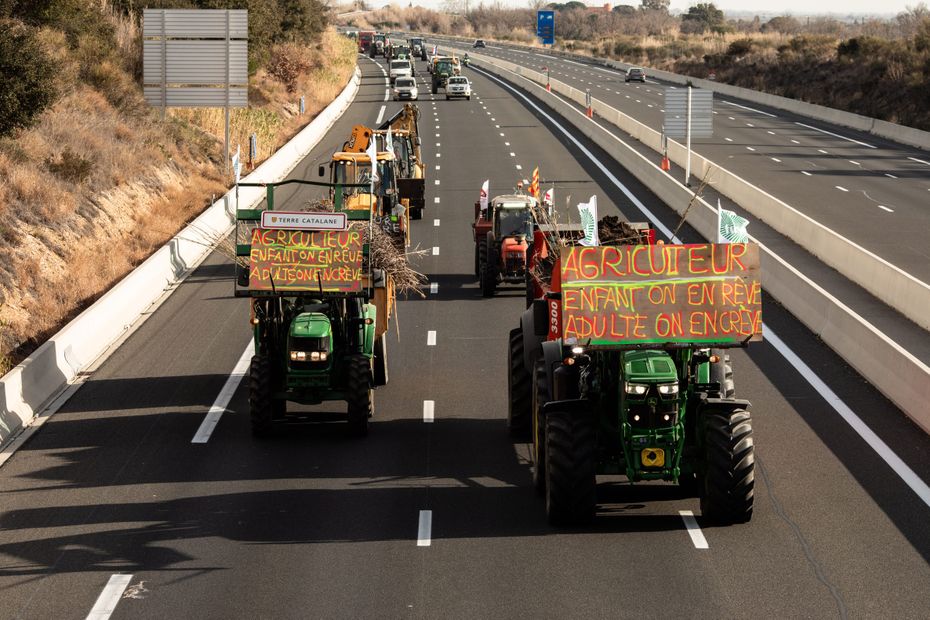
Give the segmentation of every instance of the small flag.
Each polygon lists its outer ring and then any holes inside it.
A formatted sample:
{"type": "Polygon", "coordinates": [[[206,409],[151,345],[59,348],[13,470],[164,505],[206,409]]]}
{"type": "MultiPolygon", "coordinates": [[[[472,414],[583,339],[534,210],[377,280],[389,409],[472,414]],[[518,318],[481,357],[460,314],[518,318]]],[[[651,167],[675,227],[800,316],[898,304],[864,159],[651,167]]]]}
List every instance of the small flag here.
{"type": "Polygon", "coordinates": [[[241,167],[240,151],[240,147],[241,146],[237,145],[237,150],[235,154],[232,159],[232,165],[235,177],[235,184],[238,185],[240,181],[241,167]]]}
{"type": "Polygon", "coordinates": [[[529,192],[531,196],[535,197],[539,197],[539,177],[538,166],[534,168],[532,176],[532,181],[530,185],[529,192]]]}
{"type": "Polygon", "coordinates": [[[554,188],[549,188],[545,193],[542,199],[543,203],[554,204],[554,188]]]}
{"type": "Polygon", "coordinates": [[[749,221],[734,212],[722,208],[718,198],[718,243],[745,243],[749,242],[749,238],[747,228],[749,221]]]}
{"type": "Polygon", "coordinates": [[[579,212],[584,235],[583,239],[579,240],[580,244],[586,246],[595,246],[599,245],[597,225],[597,203],[596,196],[592,196],[588,203],[580,203],[577,205],[579,212]]]}
{"type": "Polygon", "coordinates": [[[394,153],[394,143],[392,133],[390,125],[387,130],[385,139],[386,145],[385,150],[389,152],[394,153]]]}
{"type": "Polygon", "coordinates": [[[479,197],[480,209],[482,212],[486,212],[488,208],[488,200],[489,184],[489,180],[486,180],[483,184],[481,188],[479,197]]]}

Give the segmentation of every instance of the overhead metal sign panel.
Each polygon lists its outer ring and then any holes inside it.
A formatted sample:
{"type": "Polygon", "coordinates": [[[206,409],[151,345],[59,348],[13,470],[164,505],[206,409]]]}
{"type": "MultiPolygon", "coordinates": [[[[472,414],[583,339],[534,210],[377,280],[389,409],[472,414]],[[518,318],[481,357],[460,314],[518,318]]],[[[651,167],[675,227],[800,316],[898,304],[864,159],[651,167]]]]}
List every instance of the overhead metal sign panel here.
{"type": "MultiPolygon", "coordinates": [[[[665,93],[665,104],[664,131],[668,137],[682,139],[686,137],[688,112],[688,89],[676,89],[666,88],[665,93]]],[[[713,136],[713,91],[691,89],[691,138],[708,138],[713,136]]]]}
{"type": "Polygon", "coordinates": [[[248,103],[248,19],[246,10],[213,10],[145,9],[143,15],[143,79],[145,100],[151,105],[158,107],[246,107],[248,103]]]}

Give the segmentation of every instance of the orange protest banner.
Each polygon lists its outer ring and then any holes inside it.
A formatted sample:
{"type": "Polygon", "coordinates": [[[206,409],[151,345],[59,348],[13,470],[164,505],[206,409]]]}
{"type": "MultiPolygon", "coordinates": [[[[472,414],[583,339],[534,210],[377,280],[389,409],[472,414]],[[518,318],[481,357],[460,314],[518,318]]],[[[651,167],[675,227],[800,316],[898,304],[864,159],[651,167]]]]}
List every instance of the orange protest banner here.
{"type": "Polygon", "coordinates": [[[358,230],[338,231],[313,231],[268,229],[254,229],[250,257],[249,286],[250,290],[275,291],[317,291],[347,293],[361,291],[363,247],[361,234],[358,230]]]}
{"type": "Polygon", "coordinates": [[[758,245],[750,244],[639,245],[563,248],[561,258],[562,316],[562,336],[599,345],[697,344],[707,346],[731,346],[762,339],[761,289],[758,245]]]}

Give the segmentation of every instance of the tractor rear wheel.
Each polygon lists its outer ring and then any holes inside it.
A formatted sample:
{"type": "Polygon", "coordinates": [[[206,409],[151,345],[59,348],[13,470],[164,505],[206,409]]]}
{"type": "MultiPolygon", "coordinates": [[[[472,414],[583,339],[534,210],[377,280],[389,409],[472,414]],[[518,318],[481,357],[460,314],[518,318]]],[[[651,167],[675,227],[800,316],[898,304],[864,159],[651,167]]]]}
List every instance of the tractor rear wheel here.
{"type": "Polygon", "coordinates": [[[387,331],[374,341],[373,361],[374,387],[387,385],[389,379],[387,341],[387,331]]]}
{"type": "Polygon", "coordinates": [[[373,396],[371,362],[363,355],[353,355],[346,358],[347,368],[347,385],[348,420],[350,431],[353,435],[361,437],[367,435],[370,417],[373,411],[373,396]]]}
{"type": "Polygon", "coordinates": [[[508,358],[508,393],[509,397],[507,422],[510,435],[515,438],[525,439],[531,423],[532,389],[529,373],[524,366],[524,352],[522,328],[517,328],[510,331],[508,358]]]}
{"type": "Polygon", "coordinates": [[[710,381],[719,383],[721,387],[720,398],[735,398],[735,385],[732,367],[730,360],[730,355],[718,349],[713,349],[710,354],[719,356],[720,362],[710,364],[710,381]]]}
{"type": "Polygon", "coordinates": [[[728,411],[710,409],[703,413],[704,437],[704,473],[700,503],[703,517],[712,522],[723,524],[748,522],[752,517],[754,493],[754,459],[751,414],[743,409],[736,408],[728,411]]]}
{"type": "Polygon", "coordinates": [[[249,400],[252,434],[256,437],[265,437],[270,433],[273,427],[273,410],[271,368],[268,358],[262,355],[256,355],[251,358],[250,373],[250,384],[249,400]]]}
{"type": "Polygon", "coordinates": [[[541,413],[542,407],[551,400],[551,393],[545,366],[545,361],[541,359],[536,361],[533,372],[533,398],[531,407],[532,419],[532,447],[533,469],[533,481],[534,487],[539,495],[543,495],[546,487],[546,473],[545,430],[541,413]]]}
{"type": "Polygon", "coordinates": [[[545,419],[546,437],[546,512],[550,524],[558,526],[584,525],[593,521],[596,510],[596,436],[593,418],[588,414],[580,415],[557,410],[548,412],[545,419]]]}
{"type": "Polygon", "coordinates": [[[495,292],[497,283],[496,254],[494,250],[486,247],[485,258],[482,265],[481,281],[482,297],[492,297],[495,292]]]}

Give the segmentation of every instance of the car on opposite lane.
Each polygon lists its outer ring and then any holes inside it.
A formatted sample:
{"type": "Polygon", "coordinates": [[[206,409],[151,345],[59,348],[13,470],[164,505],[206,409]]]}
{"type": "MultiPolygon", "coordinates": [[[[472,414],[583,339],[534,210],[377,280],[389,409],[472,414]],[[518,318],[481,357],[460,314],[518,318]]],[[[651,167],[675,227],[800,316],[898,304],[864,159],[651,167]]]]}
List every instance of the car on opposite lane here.
{"type": "Polygon", "coordinates": [[[646,74],[644,69],[639,67],[632,67],[627,70],[625,77],[625,82],[636,81],[646,82],[646,74]]]}

